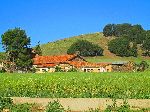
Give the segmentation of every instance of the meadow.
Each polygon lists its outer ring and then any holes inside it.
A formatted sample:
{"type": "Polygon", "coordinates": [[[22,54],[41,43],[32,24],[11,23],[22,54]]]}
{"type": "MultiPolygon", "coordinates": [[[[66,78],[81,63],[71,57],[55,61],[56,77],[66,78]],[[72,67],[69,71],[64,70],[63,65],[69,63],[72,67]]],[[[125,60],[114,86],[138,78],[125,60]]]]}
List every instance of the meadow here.
{"type": "Polygon", "coordinates": [[[58,73],[33,74],[7,74],[9,73],[0,74],[0,96],[15,97],[38,97],[59,98],[125,98],[146,99],[150,99],[150,71],[145,71],[147,72],[124,73],[82,73],[78,72],[58,73]]]}

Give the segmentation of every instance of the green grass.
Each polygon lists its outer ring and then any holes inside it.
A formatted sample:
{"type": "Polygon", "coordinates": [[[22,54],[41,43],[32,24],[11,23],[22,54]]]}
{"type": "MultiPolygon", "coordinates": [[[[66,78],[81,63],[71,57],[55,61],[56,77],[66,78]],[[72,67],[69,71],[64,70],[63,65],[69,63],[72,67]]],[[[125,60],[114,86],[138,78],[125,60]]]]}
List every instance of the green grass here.
{"type": "MultiPolygon", "coordinates": [[[[137,63],[139,63],[144,60],[148,62],[150,65],[150,58],[143,57],[139,55],[140,56],[136,58],[134,57],[120,57],[113,54],[109,52],[108,47],[107,45],[109,41],[113,39],[115,37],[104,37],[102,33],[90,33],[92,34],[88,34],[76,36],[68,38],[67,38],[53,42],[50,42],[46,44],[42,44],[41,46],[43,54],[44,55],[58,55],[67,54],[67,51],[70,46],[79,39],[83,39],[99,45],[100,46],[104,49],[104,56],[94,57],[89,57],[85,58],[87,61],[92,62],[107,62],[124,61],[133,61],[137,63]]],[[[142,49],[138,48],[138,53],[141,54],[141,50],[142,49]]]]}
{"type": "Polygon", "coordinates": [[[110,62],[123,61],[133,61],[138,64],[139,63],[142,61],[146,61],[150,66],[150,58],[140,57],[108,57],[102,56],[98,56],[96,57],[86,57],[85,59],[90,62],[98,62],[96,63],[101,62],[110,62]]]}
{"type": "Polygon", "coordinates": [[[107,40],[107,38],[103,38],[103,34],[101,33],[94,33],[92,34],[88,34],[76,36],[68,38],[67,38],[53,42],[50,42],[46,44],[42,44],[41,47],[43,55],[55,55],[66,54],[68,49],[72,44],[78,40],[78,39],[83,40],[83,39],[91,42],[94,43],[98,44],[103,47],[105,43],[107,43],[108,38],[107,40]]]}
{"type": "Polygon", "coordinates": [[[0,74],[0,96],[4,96],[11,97],[15,96],[22,97],[40,97],[61,98],[125,98],[125,97],[129,98],[146,99],[150,99],[150,71],[146,71],[148,72],[130,73],[56,73],[34,74],[0,74]]]}

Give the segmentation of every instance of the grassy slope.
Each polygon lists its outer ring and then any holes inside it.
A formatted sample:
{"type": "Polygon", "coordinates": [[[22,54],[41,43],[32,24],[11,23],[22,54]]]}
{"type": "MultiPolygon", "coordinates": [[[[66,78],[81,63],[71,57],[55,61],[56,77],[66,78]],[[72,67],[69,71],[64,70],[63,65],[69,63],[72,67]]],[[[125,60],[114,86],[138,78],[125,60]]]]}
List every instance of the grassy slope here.
{"type": "Polygon", "coordinates": [[[43,51],[43,55],[55,55],[66,54],[67,52],[67,50],[71,45],[72,44],[79,39],[84,39],[97,44],[101,46],[104,50],[104,56],[98,57],[90,57],[86,58],[88,61],[93,62],[106,62],[123,61],[134,61],[138,63],[143,60],[146,60],[150,65],[150,58],[141,57],[141,56],[137,58],[131,57],[127,57],[129,58],[123,57],[124,58],[116,56],[113,54],[109,52],[107,44],[112,38],[108,37],[104,37],[102,33],[94,33],[92,34],[88,34],[76,36],[68,38],[67,38],[53,42],[52,42],[45,44],[41,45],[42,51],[43,51]]]}
{"type": "Polygon", "coordinates": [[[104,38],[102,33],[94,33],[92,34],[88,34],[76,36],[68,38],[67,38],[53,42],[52,42],[45,44],[41,45],[42,51],[43,51],[43,55],[56,55],[65,54],[67,53],[67,49],[75,42],[79,39],[87,40],[93,43],[99,44],[102,48],[106,49],[107,47],[107,43],[109,40],[108,38],[104,38]]]}

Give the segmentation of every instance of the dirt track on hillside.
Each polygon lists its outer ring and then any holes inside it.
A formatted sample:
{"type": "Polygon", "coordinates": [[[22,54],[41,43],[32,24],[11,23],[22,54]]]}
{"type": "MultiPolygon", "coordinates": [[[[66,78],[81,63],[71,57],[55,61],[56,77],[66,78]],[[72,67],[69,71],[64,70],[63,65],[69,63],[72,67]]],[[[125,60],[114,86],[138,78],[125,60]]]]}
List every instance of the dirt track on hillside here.
{"type": "MultiPolygon", "coordinates": [[[[111,99],[107,98],[58,98],[60,99],[53,98],[55,99],[49,98],[32,98],[18,97],[14,97],[12,98],[15,104],[26,103],[36,103],[44,107],[48,104],[48,102],[54,101],[55,100],[59,100],[59,101],[64,108],[67,109],[68,109],[68,107],[73,111],[84,111],[89,109],[90,108],[99,108],[101,110],[105,110],[108,105],[112,105],[113,103],[113,101],[111,99]]],[[[150,108],[150,99],[130,99],[128,100],[127,100],[131,108],[135,110],[135,109],[150,108]]],[[[115,100],[117,101],[117,105],[119,106],[123,104],[123,100],[119,99],[115,100]]]]}

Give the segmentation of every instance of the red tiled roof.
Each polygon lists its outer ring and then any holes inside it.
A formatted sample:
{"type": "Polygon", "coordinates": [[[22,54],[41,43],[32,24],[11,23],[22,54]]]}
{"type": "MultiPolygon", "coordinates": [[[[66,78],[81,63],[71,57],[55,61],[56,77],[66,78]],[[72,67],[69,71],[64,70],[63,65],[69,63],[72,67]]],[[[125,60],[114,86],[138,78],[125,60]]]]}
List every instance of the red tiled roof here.
{"type": "Polygon", "coordinates": [[[68,61],[76,56],[77,55],[61,55],[59,56],[38,56],[34,58],[33,59],[34,62],[33,63],[34,65],[43,64],[57,63],[65,62],[68,61]]]}
{"type": "Polygon", "coordinates": [[[33,59],[34,62],[33,65],[38,65],[38,67],[53,67],[57,65],[57,64],[64,63],[68,63],[68,64],[72,65],[77,68],[86,67],[106,67],[104,66],[108,65],[112,63],[92,63],[84,61],[69,61],[75,57],[77,56],[75,55],[61,55],[57,56],[38,56],[34,58],[33,59]]]}
{"type": "Polygon", "coordinates": [[[71,62],[67,62],[72,65],[73,65],[73,66],[78,68],[85,67],[104,67],[112,63],[93,63],[81,61],[80,62],[74,61],[69,61],[71,62]]]}

